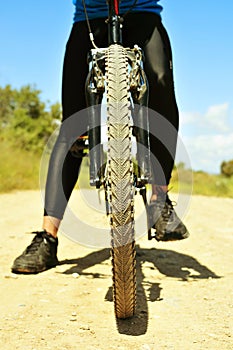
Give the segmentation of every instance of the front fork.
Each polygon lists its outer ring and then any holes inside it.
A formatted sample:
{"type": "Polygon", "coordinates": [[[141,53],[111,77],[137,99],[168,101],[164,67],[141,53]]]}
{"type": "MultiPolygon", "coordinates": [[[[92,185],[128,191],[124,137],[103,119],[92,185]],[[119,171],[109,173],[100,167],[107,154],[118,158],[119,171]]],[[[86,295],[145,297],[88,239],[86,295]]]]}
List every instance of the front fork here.
{"type": "Polygon", "coordinates": [[[149,132],[148,103],[148,84],[147,79],[145,73],[143,69],[143,53],[141,49],[136,45],[133,50],[128,50],[128,57],[131,62],[130,79],[130,88],[133,101],[134,105],[133,114],[134,127],[133,131],[136,138],[137,144],[137,162],[138,166],[137,183],[137,187],[142,187],[146,184],[151,182],[152,175],[151,172],[150,149],[149,132]]]}
{"type": "Polygon", "coordinates": [[[88,134],[89,148],[90,170],[90,185],[99,188],[103,183],[104,176],[103,157],[103,146],[101,143],[101,104],[105,88],[103,71],[101,67],[104,67],[105,54],[106,50],[104,49],[92,49],[88,55],[89,71],[86,82],[86,100],[88,108],[88,134]]]}
{"type": "Polygon", "coordinates": [[[131,77],[131,91],[134,104],[134,133],[136,137],[137,143],[137,160],[138,166],[137,187],[142,198],[145,206],[147,217],[148,239],[150,240],[155,237],[152,233],[151,226],[151,221],[149,215],[146,184],[151,183],[152,181],[152,175],[150,153],[149,125],[148,106],[149,91],[147,79],[143,67],[143,52],[137,45],[134,49],[135,58],[132,62],[131,77]]]}

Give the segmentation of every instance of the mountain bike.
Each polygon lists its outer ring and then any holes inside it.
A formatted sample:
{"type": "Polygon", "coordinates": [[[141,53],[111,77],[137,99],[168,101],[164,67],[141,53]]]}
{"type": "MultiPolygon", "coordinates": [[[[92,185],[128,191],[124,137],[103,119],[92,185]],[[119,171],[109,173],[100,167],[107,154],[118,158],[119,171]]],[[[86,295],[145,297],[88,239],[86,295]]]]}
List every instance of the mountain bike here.
{"type": "MultiPolygon", "coordinates": [[[[108,26],[108,48],[96,48],[87,15],[87,23],[89,28],[90,38],[94,47],[88,55],[89,71],[86,83],[86,95],[89,113],[88,141],[90,164],[90,185],[98,188],[103,187],[105,191],[106,213],[110,217],[113,290],[115,313],[117,318],[125,319],[134,315],[136,307],[136,262],[135,239],[134,208],[134,197],[136,190],[142,195],[145,205],[147,205],[146,196],[147,185],[151,180],[150,152],[148,118],[147,112],[148,90],[146,75],[143,69],[143,51],[135,44],[133,49],[125,48],[122,43],[123,18],[119,14],[119,0],[108,0],[109,15],[106,21],[108,26]],[[107,115],[107,132],[108,136],[107,147],[107,158],[104,162],[103,144],[101,144],[101,110],[95,107],[103,102],[103,95],[106,95],[107,115]],[[136,139],[137,149],[136,158],[132,154],[132,136],[136,139]]],[[[148,238],[152,238],[150,228],[148,238]]]]}

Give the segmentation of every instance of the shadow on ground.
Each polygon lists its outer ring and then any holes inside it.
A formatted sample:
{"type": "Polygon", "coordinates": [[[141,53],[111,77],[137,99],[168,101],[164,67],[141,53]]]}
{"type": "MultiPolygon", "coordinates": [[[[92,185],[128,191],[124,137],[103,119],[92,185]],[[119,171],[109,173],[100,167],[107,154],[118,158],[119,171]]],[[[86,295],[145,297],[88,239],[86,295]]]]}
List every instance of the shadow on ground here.
{"type": "MultiPolygon", "coordinates": [[[[198,262],[196,259],[188,255],[171,250],[151,248],[152,249],[139,248],[137,245],[137,309],[136,314],[134,317],[124,320],[116,320],[119,333],[134,336],[138,336],[146,333],[148,325],[148,301],[152,302],[161,301],[161,288],[159,283],[155,283],[145,280],[145,276],[142,268],[144,263],[150,263],[149,268],[153,270],[157,269],[162,274],[166,276],[175,278],[182,281],[216,278],[221,278],[207,267],[198,262]]],[[[94,278],[108,278],[109,276],[97,273],[85,272],[85,270],[91,267],[102,263],[110,258],[110,249],[106,249],[108,248],[93,252],[83,257],[75,259],[68,259],[60,261],[60,265],[75,265],[63,272],[63,274],[70,274],[77,273],[80,275],[92,276],[94,278]]],[[[113,302],[112,287],[109,287],[105,297],[105,301],[113,302]]]]}

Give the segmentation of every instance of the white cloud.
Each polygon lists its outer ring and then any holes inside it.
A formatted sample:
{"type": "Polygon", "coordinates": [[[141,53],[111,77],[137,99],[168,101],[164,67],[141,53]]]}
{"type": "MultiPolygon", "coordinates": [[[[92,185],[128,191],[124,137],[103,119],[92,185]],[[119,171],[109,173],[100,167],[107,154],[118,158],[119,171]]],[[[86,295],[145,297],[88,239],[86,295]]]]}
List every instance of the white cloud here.
{"type": "Polygon", "coordinates": [[[191,126],[198,130],[201,129],[202,131],[209,132],[213,131],[218,132],[227,132],[231,126],[230,125],[230,119],[232,118],[231,113],[229,107],[229,103],[222,103],[224,104],[215,105],[208,107],[205,113],[202,114],[198,112],[180,112],[180,122],[181,128],[184,127],[186,128],[191,126]]]}
{"type": "MultiPolygon", "coordinates": [[[[180,134],[190,159],[191,165],[194,170],[203,170],[212,173],[220,173],[220,165],[222,161],[233,159],[233,127],[232,122],[233,116],[230,110],[228,102],[218,105],[210,106],[205,113],[202,114],[197,112],[181,113],[181,123],[180,134]]],[[[178,148],[178,154],[179,152],[179,146],[178,148]]]]}
{"type": "Polygon", "coordinates": [[[201,118],[201,114],[197,112],[182,112],[181,110],[180,115],[180,126],[188,125],[194,123],[200,122],[201,118]]]}
{"type": "Polygon", "coordinates": [[[224,104],[212,106],[209,107],[205,115],[204,116],[204,122],[209,126],[216,130],[216,131],[225,132],[229,130],[229,105],[228,103],[224,103],[224,104]]]}
{"type": "Polygon", "coordinates": [[[211,173],[220,173],[220,165],[223,160],[228,160],[233,159],[233,132],[226,135],[222,135],[218,134],[214,135],[202,135],[195,137],[183,137],[183,141],[189,155],[191,165],[194,170],[202,170],[207,171],[211,173]]]}

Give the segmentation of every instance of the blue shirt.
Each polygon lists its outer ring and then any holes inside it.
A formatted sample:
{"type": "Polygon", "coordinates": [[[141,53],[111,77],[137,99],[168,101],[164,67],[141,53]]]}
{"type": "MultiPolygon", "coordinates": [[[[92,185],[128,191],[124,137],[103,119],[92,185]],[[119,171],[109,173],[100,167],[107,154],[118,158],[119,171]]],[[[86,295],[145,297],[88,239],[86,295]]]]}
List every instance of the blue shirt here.
{"type": "MultiPolygon", "coordinates": [[[[108,8],[105,0],[85,0],[86,7],[89,19],[102,18],[108,18],[108,8]]],[[[160,0],[138,0],[136,4],[132,10],[132,12],[149,12],[154,13],[160,15],[162,10],[162,6],[158,4],[160,0]]],[[[85,15],[82,0],[73,0],[73,4],[75,5],[74,22],[82,21],[85,20],[85,15]]],[[[121,15],[128,11],[133,4],[135,0],[121,0],[120,5],[120,13],[121,15]]]]}

